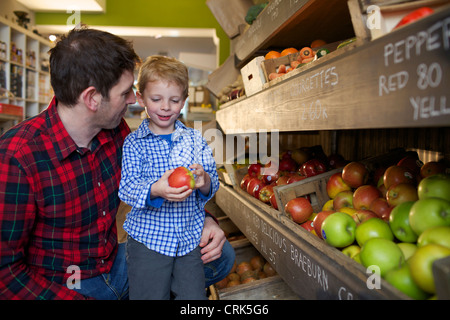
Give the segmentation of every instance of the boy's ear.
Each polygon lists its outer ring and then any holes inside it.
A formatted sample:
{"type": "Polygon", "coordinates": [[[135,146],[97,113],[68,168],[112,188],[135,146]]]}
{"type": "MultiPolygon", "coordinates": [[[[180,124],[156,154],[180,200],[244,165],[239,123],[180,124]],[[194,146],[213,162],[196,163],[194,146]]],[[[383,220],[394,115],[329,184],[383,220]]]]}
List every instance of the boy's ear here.
{"type": "Polygon", "coordinates": [[[86,107],[92,111],[97,111],[98,108],[101,102],[102,96],[96,89],[95,87],[91,86],[87,88],[81,93],[81,98],[86,107]]]}
{"type": "Polygon", "coordinates": [[[136,91],[136,97],[138,102],[141,106],[142,107],[146,108],[146,106],[142,96],[139,91],[136,91]]]}

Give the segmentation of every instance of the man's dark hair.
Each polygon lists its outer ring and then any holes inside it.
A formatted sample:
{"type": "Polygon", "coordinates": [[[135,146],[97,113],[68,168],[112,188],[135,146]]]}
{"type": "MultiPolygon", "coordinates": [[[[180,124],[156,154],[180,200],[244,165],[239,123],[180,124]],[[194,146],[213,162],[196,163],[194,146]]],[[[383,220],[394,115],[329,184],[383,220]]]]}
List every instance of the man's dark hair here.
{"type": "Polygon", "coordinates": [[[128,70],[133,72],[140,59],[133,49],[132,43],[122,38],[107,32],[84,27],[71,30],[67,35],[63,35],[52,49],[50,49],[50,67],[51,83],[56,97],[58,101],[69,106],[75,105],[82,91],[90,86],[94,86],[107,100],[109,97],[109,91],[119,80],[124,71],[128,70]]]}

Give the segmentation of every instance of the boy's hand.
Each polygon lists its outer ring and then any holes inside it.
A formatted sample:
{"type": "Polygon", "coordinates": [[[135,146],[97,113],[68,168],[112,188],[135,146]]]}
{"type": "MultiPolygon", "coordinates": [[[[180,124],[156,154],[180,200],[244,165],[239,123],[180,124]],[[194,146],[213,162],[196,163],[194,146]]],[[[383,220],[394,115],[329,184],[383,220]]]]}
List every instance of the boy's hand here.
{"type": "Polygon", "coordinates": [[[189,168],[194,169],[192,173],[196,176],[195,181],[195,185],[196,183],[195,189],[199,189],[204,195],[208,195],[209,193],[211,182],[209,174],[208,174],[200,164],[193,164],[189,166],[189,168]]]}
{"type": "Polygon", "coordinates": [[[151,192],[151,197],[158,197],[158,196],[170,201],[174,201],[178,202],[184,200],[194,191],[185,186],[178,188],[169,187],[168,178],[175,169],[170,169],[163,174],[159,180],[152,185],[151,192]]]}

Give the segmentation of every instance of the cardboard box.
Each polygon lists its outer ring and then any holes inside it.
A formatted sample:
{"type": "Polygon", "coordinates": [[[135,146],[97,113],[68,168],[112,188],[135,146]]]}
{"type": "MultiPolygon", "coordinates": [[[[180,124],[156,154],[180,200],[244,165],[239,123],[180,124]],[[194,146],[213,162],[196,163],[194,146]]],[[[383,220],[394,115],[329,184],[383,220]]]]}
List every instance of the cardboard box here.
{"type": "Polygon", "coordinates": [[[248,97],[262,90],[266,81],[266,77],[261,66],[264,60],[265,60],[263,56],[258,56],[252,60],[246,65],[241,69],[241,74],[245,89],[245,93],[247,97],[248,97]]]}

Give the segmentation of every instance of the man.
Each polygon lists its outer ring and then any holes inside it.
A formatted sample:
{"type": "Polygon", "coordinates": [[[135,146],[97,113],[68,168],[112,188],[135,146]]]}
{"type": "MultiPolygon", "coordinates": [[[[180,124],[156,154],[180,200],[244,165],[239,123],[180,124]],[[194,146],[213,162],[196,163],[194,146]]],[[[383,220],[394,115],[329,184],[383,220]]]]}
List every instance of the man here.
{"type": "MultiPolygon", "coordinates": [[[[127,299],[128,287],[124,246],[117,241],[116,215],[120,202],[117,194],[119,185],[123,143],[130,130],[123,119],[128,105],[136,102],[133,90],[134,69],[139,60],[130,43],[121,38],[106,32],[85,28],[73,29],[50,50],[50,64],[51,82],[55,95],[48,108],[38,115],[19,124],[0,137],[0,237],[0,298],[5,299],[127,299]]],[[[212,218],[208,217],[205,222],[201,245],[204,263],[215,260],[212,268],[222,273],[214,281],[224,277],[235,260],[227,242],[226,256],[219,259],[225,240],[223,233],[212,218]]]]}

